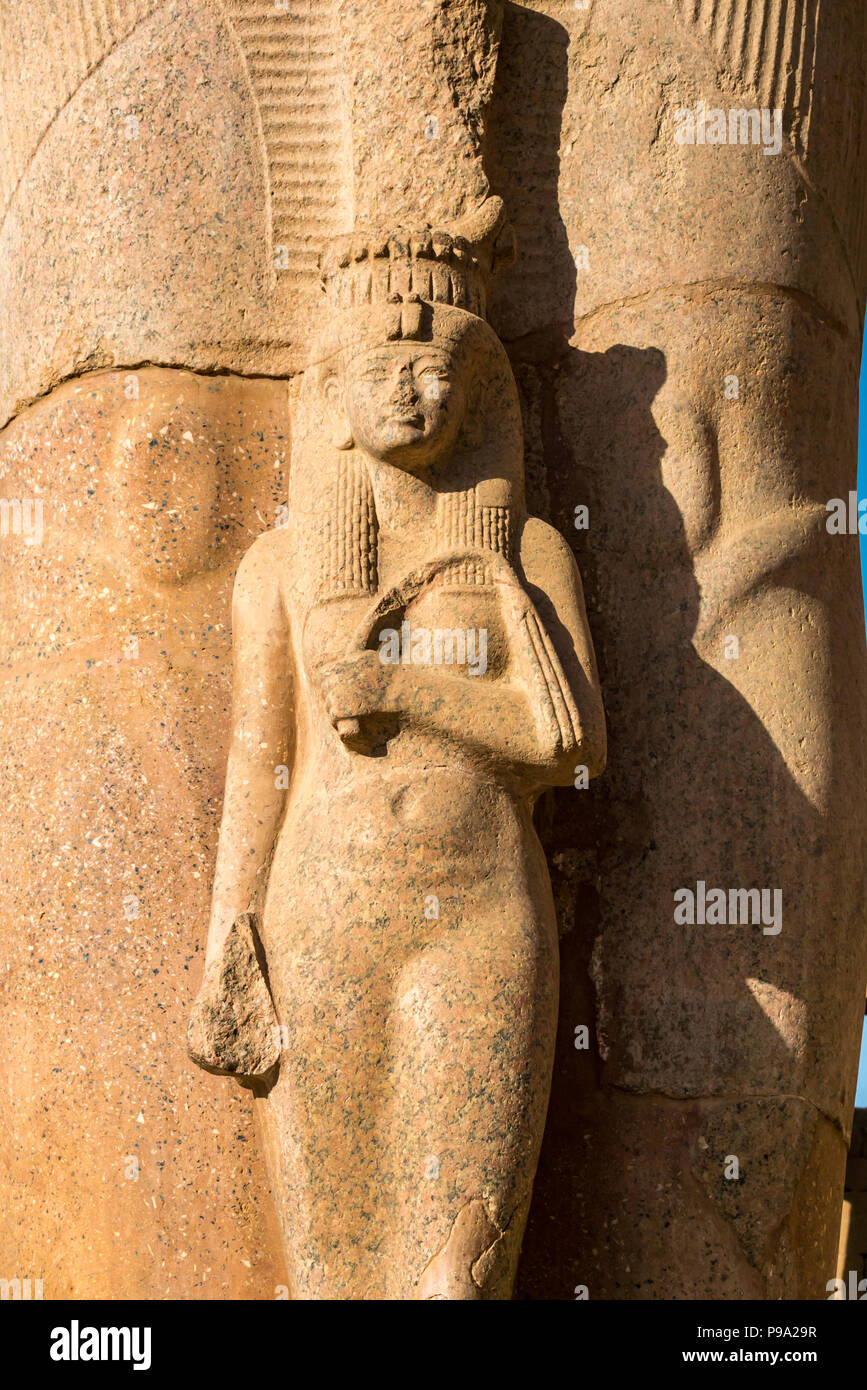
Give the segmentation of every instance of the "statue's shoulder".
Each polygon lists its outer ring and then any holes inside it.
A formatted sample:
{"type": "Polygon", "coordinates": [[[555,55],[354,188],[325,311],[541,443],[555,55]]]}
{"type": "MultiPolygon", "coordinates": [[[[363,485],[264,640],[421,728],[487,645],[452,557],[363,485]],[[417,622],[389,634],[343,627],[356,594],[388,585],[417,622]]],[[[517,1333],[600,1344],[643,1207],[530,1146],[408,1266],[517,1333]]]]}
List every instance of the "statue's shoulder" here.
{"type": "Polygon", "coordinates": [[[288,546],[288,528],[276,527],[262,533],[244,553],[236,574],[234,588],[235,602],[260,601],[279,591],[288,546]]]}
{"type": "Polygon", "coordinates": [[[574,554],[567,541],[560,531],[540,518],[527,515],[522,526],[518,543],[522,566],[528,572],[537,574],[544,573],[546,567],[556,566],[559,568],[565,566],[571,571],[576,565],[574,554]]]}

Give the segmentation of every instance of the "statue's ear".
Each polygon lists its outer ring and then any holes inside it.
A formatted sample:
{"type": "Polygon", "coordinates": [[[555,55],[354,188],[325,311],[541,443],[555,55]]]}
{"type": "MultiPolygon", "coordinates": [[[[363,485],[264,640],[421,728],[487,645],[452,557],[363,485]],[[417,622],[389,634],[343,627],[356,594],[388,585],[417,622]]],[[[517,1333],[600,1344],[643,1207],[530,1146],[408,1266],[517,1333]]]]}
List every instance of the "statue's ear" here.
{"type": "Polygon", "coordinates": [[[345,407],[342,388],[339,378],[335,375],[330,375],[326,380],[323,387],[323,393],[327,407],[329,436],[334,447],[340,450],[351,450],[354,446],[354,440],[345,407]]]}

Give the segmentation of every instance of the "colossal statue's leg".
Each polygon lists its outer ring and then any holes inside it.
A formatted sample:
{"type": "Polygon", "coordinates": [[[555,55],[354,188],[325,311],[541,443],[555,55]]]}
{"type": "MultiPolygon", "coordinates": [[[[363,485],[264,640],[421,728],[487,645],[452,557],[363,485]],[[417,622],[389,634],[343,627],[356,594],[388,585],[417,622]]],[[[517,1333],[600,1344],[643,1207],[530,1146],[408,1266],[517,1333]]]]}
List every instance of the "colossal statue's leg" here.
{"type": "Polygon", "coordinates": [[[498,307],[537,436],[537,487],[548,490],[552,519],[565,529],[576,506],[589,506],[584,572],[595,575],[593,610],[613,746],[593,815],[561,793],[546,838],[561,879],[563,989],[559,1054],[546,1141],[522,1267],[526,1295],[568,1297],[581,1284],[596,1298],[823,1297],[834,1262],[867,967],[863,910],[865,652],[856,536],[828,534],[826,502],[855,487],[858,370],[864,305],[864,16],[859,6],[655,3],[634,11],[599,0],[583,15],[558,5],[510,14],[501,60],[505,108],[532,107],[501,142],[504,188],[526,165],[528,140],[549,130],[533,103],[528,53],[563,104],[559,170],[539,160],[532,202],[567,275],[571,258],[577,319],[573,335],[558,284],[534,321],[516,288],[498,307]],[[780,913],[754,925],[675,920],[675,892],[779,889],[780,913]],[[766,108],[769,140],[760,145],[677,143],[678,109],[698,113],[766,108]],[[585,1022],[595,1033],[594,1051],[578,1051],[574,1029],[585,1022]],[[773,152],[776,109],[783,120],[779,153],[773,152]]]}
{"type": "Polygon", "coordinates": [[[197,978],[220,803],[230,687],[229,595],[240,552],[277,517],[288,450],[289,384],[242,379],[286,370],[250,357],[249,317],[271,265],[257,118],[237,45],[218,6],[187,0],[12,4],[0,4],[0,491],[12,518],[1,539],[3,651],[3,954],[6,1111],[0,1155],[0,1262],[5,1272],[43,1278],[44,1297],[272,1297],[284,1278],[249,1097],[192,1068],[178,1041],[197,978]],[[42,536],[24,535],[14,504],[41,504],[42,536]]]}
{"type": "Polygon", "coordinates": [[[248,1098],[195,1070],[166,1036],[184,1025],[185,1000],[198,970],[195,925],[206,915],[212,840],[216,832],[229,693],[229,593],[239,547],[280,496],[273,460],[287,445],[284,386],[151,368],[135,372],[102,372],[66,384],[21,414],[0,435],[0,496],[34,505],[29,534],[10,528],[2,541],[3,630],[2,893],[5,1064],[9,1069],[2,1147],[4,1267],[43,1281],[44,1297],[272,1297],[283,1271],[269,1251],[268,1210],[260,1196],[265,1179],[248,1098]]]}

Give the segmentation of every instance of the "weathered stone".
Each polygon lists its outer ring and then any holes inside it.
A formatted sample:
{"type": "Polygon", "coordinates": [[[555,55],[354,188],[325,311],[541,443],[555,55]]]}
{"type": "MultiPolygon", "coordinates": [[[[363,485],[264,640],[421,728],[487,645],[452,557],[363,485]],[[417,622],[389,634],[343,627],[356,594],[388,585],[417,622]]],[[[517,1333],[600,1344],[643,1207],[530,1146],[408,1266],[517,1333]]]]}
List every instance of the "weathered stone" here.
{"type": "Polygon", "coordinates": [[[1,1145],[2,1265],[45,1280],[45,1296],[272,1297],[275,1290],[445,1298],[508,1297],[544,1121],[517,1296],[827,1298],[864,1003],[864,640],[857,537],[829,527],[828,504],[855,488],[858,371],[867,280],[864,165],[867,20],[861,0],[705,0],[359,3],[342,0],[68,0],[0,1],[0,569],[5,644],[2,895],[8,1119],[1,1145]],[[258,911],[277,1021],[291,1043],[254,1085],[269,1173],[253,1137],[249,1092],[189,1066],[183,1043],[212,878],[224,768],[231,749],[207,992],[222,991],[210,1045],[242,1069],[266,1065],[268,1044],[240,1047],[241,1024],[268,1016],[264,977],[221,948],[239,913],[258,911]],[[411,664],[414,629],[487,632],[484,674],[460,676],[411,664]],[[767,892],[768,918],[676,917],[677,895],[745,895],[767,892]],[[609,767],[600,782],[598,697],[572,559],[556,533],[570,538],[585,579],[610,733],[609,767]],[[407,455],[377,459],[389,391],[414,411],[407,455]],[[281,720],[251,677],[264,641],[267,681],[294,680],[281,720]],[[229,696],[229,593],[237,571],[235,715],[229,696]],[[420,479],[405,467],[425,434],[443,430],[420,479]],[[237,779],[267,717],[259,780],[237,779]],[[560,1004],[556,1021],[557,933],[532,803],[559,911],[560,1004]],[[395,632],[397,667],[372,660],[384,626],[395,632]],[[587,746],[588,777],[567,775],[571,744],[587,746]],[[273,861],[262,845],[288,802],[288,814],[273,861]],[[446,399],[424,395],[422,348],[446,399]],[[288,1213],[303,1192],[316,1200],[296,1221],[288,1213]],[[507,691],[527,706],[490,711],[507,691]],[[391,1193],[381,1248],[373,1230],[391,1193]]]}
{"type": "Polygon", "coordinates": [[[241,913],[232,924],[224,942],[221,956],[206,970],[196,1008],[187,1028],[187,1048],[192,1059],[207,1070],[247,1078],[266,1075],[279,1059],[280,1051],[279,1027],[259,956],[259,947],[254,915],[241,913]]]}
{"type": "Polygon", "coordinates": [[[838,1302],[855,1298],[860,1301],[867,1299],[867,1110],[856,1109],[854,1119],[851,1143],[847,1161],[842,1220],[836,1277],[840,1282],[834,1292],[838,1302]]]}

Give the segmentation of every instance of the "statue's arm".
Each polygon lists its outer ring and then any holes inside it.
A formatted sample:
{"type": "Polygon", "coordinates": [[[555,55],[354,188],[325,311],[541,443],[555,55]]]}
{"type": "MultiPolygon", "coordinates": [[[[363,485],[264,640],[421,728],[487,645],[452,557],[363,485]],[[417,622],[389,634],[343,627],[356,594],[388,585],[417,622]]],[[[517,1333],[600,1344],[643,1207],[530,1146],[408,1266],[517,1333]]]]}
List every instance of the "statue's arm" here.
{"type": "Polygon", "coordinates": [[[536,611],[529,625],[532,645],[547,688],[543,701],[539,699],[540,682],[527,680],[528,694],[536,717],[540,741],[546,743],[545,729],[554,728],[548,785],[571,784],[577,765],[586,767],[590,779],[600,774],[605,767],[607,752],[606,723],[593,645],[587,619],[581,579],[572,551],[557,530],[533,516],[524,524],[520,548],[521,579],[536,611]]]}
{"type": "MultiPolygon", "coordinates": [[[[523,528],[516,571],[522,587],[503,587],[504,611],[509,613],[511,656],[508,678],[491,682],[460,678],[460,696],[442,700],[444,677],[435,671],[421,672],[414,712],[466,746],[473,746],[501,766],[510,768],[529,791],[573,783],[579,766],[592,778],[603,771],[607,754],[605,718],[591,635],[588,625],[580,575],[572,551],[557,531],[536,518],[528,518],[523,528]],[[424,700],[436,691],[439,698],[424,700]]],[[[419,680],[415,666],[409,680],[419,680]]]]}
{"type": "Polygon", "coordinates": [[[325,704],[336,728],[342,720],[383,712],[398,714],[407,724],[429,730],[509,772],[529,791],[573,783],[577,766],[585,766],[591,778],[604,768],[606,752],[605,720],[580,578],[572,553],[557,531],[532,518],[524,526],[518,572],[502,583],[501,596],[511,648],[510,671],[500,679],[485,680],[445,668],[414,665],[383,665],[376,651],[363,651],[333,666],[324,683],[325,704]]]}
{"type": "Polygon", "coordinates": [[[285,803],[289,769],[293,751],[293,704],[288,625],[279,585],[279,549],[283,533],[269,532],[254,544],[243,559],[236,578],[232,608],[234,669],[231,736],[205,965],[218,958],[234,920],[241,913],[260,910],[270,862],[285,803]]]}

